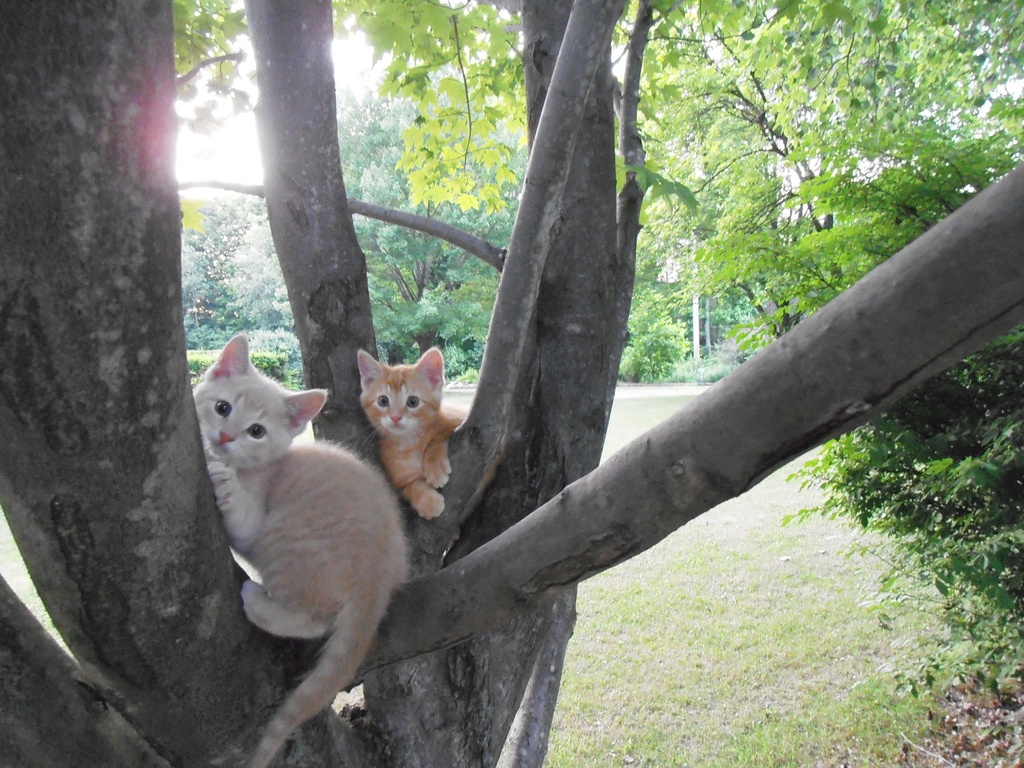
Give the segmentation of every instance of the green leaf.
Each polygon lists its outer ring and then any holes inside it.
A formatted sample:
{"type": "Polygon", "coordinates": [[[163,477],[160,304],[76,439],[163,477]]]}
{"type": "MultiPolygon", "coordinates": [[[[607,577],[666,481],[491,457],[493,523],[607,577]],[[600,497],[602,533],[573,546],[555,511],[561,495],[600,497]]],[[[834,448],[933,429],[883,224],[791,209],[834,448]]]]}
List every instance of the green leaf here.
{"type": "Polygon", "coordinates": [[[953,465],[954,461],[951,457],[938,460],[932,461],[927,464],[924,470],[924,475],[933,476],[939,475],[945,472],[953,465]]]}
{"type": "Polygon", "coordinates": [[[199,232],[204,232],[203,227],[204,217],[200,209],[208,203],[205,200],[182,198],[180,202],[182,213],[182,226],[187,229],[193,230],[199,232]]]}
{"type": "Polygon", "coordinates": [[[800,9],[801,0],[783,0],[775,6],[771,21],[771,25],[786,19],[791,19],[796,17],[800,9]]]}
{"type": "Polygon", "coordinates": [[[839,20],[853,28],[855,19],[851,10],[846,6],[837,2],[828,2],[822,6],[822,19],[825,25],[830,25],[839,20]]]}

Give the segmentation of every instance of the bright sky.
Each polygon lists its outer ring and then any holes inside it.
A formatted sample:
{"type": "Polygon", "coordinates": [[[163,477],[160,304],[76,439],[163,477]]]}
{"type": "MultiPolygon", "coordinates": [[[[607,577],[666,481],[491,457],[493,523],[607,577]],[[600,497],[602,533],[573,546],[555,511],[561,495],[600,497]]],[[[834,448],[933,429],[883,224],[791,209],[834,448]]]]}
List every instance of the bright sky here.
{"type": "MultiPolygon", "coordinates": [[[[262,184],[263,176],[256,133],[255,115],[250,111],[240,115],[229,117],[219,131],[211,136],[197,134],[185,126],[179,131],[177,147],[177,177],[180,182],[213,180],[247,184],[262,184]]],[[[334,41],[332,52],[335,64],[335,77],[339,89],[348,89],[356,93],[366,90],[369,81],[368,74],[372,68],[372,53],[361,34],[355,32],[352,36],[334,41]]],[[[252,53],[247,54],[247,64],[252,67],[252,53]]],[[[254,85],[252,95],[256,97],[254,85]]]]}

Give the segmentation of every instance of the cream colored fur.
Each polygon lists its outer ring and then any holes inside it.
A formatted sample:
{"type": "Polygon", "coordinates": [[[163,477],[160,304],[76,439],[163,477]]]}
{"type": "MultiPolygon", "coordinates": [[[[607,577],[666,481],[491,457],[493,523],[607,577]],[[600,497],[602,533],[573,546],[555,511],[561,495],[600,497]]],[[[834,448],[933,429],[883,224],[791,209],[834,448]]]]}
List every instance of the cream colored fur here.
{"type": "Polygon", "coordinates": [[[290,392],[251,367],[246,339],[242,334],[232,339],[193,391],[213,486],[231,545],[259,571],[261,582],[246,581],[242,589],[243,607],[250,621],[268,632],[282,637],[327,638],[318,662],[273,716],[249,765],[254,768],[267,767],[291,733],[299,724],[331,704],[336,694],[353,679],[368,650],[391,597],[407,573],[407,550],[397,500],[382,474],[339,446],[323,443],[290,445],[325,403],[326,391],[290,392]]]}

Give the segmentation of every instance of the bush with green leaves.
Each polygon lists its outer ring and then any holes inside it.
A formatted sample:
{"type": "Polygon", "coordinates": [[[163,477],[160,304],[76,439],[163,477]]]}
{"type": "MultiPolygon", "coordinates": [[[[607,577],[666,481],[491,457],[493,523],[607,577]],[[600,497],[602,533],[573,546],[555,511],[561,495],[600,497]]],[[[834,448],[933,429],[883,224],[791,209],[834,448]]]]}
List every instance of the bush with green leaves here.
{"type": "MultiPolygon", "coordinates": [[[[294,333],[288,330],[259,328],[248,332],[249,344],[254,356],[259,355],[267,360],[267,367],[260,367],[264,372],[280,381],[289,388],[298,390],[304,387],[301,352],[298,340],[294,333]]],[[[356,366],[354,359],[351,365],[356,366]]]]}
{"type": "Polygon", "coordinates": [[[949,630],[938,651],[923,660],[911,683],[976,677],[996,689],[1024,674],[1024,325],[901,399],[878,420],[828,444],[803,473],[821,482],[827,497],[821,511],[833,517],[845,517],[886,536],[884,550],[893,564],[881,587],[889,599],[938,608],[949,630]],[[908,579],[928,588],[908,588],[908,579]]]}
{"type": "Polygon", "coordinates": [[[668,377],[690,349],[686,327],[674,320],[668,307],[653,293],[635,295],[628,322],[629,340],[623,352],[619,370],[619,378],[628,382],[641,382],[652,383],[661,381],[668,377]]]}
{"type": "MultiPolygon", "coordinates": [[[[288,367],[289,359],[287,354],[260,350],[253,350],[250,355],[250,359],[255,367],[265,374],[285,384],[289,384],[289,374],[288,367]]],[[[191,382],[194,385],[205,371],[216,361],[218,351],[190,350],[187,353],[191,382]]]]}
{"type": "Polygon", "coordinates": [[[740,349],[734,340],[728,339],[712,348],[710,352],[702,351],[702,355],[699,361],[691,356],[677,365],[671,377],[671,381],[684,382],[691,382],[702,385],[712,384],[724,378],[739,366],[748,356],[744,350],[740,349]]]}

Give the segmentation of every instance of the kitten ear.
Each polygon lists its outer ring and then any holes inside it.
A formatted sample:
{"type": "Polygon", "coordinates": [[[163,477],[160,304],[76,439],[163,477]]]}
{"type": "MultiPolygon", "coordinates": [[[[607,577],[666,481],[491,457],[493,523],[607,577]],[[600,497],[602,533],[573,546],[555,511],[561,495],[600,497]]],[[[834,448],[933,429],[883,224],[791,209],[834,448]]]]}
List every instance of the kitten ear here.
{"type": "Polygon", "coordinates": [[[443,388],[444,382],[444,360],[441,351],[436,347],[432,347],[422,355],[415,365],[416,372],[434,389],[438,389],[443,388]]]}
{"type": "Polygon", "coordinates": [[[242,333],[235,336],[225,345],[217,360],[208,371],[208,375],[214,379],[244,374],[250,367],[248,342],[246,334],[242,333]]]}
{"type": "Polygon", "coordinates": [[[366,351],[360,349],[357,355],[360,374],[360,379],[361,387],[365,390],[383,375],[383,369],[381,364],[377,361],[366,351]]]}
{"type": "Polygon", "coordinates": [[[286,410],[289,417],[289,428],[296,431],[301,431],[322,409],[326,401],[328,394],[327,390],[317,389],[295,393],[288,395],[285,399],[286,410]]]}

